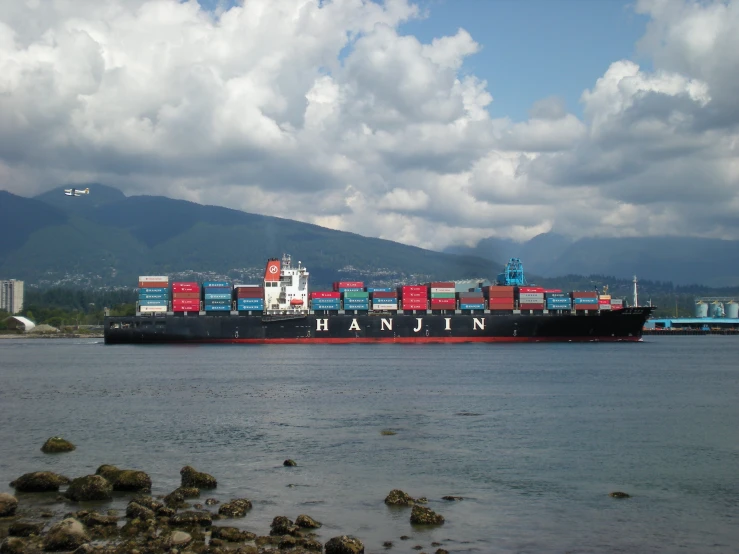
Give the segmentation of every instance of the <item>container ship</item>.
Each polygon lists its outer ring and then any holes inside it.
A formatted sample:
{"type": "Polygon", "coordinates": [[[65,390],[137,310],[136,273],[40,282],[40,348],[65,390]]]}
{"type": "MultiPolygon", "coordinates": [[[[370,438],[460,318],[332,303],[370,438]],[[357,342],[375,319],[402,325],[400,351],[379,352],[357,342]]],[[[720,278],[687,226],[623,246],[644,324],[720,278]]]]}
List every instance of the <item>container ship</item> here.
{"type": "Polygon", "coordinates": [[[653,307],[625,307],[623,301],[595,291],[563,292],[559,290],[526,285],[522,265],[518,259],[511,259],[494,285],[473,287],[460,292],[455,282],[439,282],[393,287],[370,287],[359,281],[334,282],[331,290],[309,292],[309,272],[300,262],[294,267],[289,256],[268,259],[262,282],[252,285],[234,285],[228,281],[190,282],[170,282],[168,276],[139,276],[139,296],[135,316],[105,316],[104,339],[106,344],[215,343],[266,344],[297,343],[443,343],[641,341],[643,327],[653,307]]]}

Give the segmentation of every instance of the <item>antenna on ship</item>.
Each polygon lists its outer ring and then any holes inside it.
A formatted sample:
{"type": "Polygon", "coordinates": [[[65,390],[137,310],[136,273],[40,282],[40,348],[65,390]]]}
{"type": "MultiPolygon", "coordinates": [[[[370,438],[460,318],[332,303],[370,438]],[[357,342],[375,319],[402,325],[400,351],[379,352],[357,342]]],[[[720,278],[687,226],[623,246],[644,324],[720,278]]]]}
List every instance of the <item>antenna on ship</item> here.
{"type": "Polygon", "coordinates": [[[637,283],[638,281],[636,275],[634,275],[633,282],[634,286],[633,291],[633,301],[634,307],[638,307],[638,294],[637,283]]]}

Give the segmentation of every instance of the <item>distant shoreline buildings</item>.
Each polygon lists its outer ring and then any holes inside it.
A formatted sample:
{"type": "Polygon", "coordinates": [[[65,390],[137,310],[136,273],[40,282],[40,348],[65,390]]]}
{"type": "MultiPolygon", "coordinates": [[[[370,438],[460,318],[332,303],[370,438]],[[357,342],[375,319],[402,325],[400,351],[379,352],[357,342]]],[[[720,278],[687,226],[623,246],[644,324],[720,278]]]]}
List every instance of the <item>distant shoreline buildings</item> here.
{"type": "Polygon", "coordinates": [[[23,307],[24,293],[24,283],[25,282],[13,279],[0,281],[0,310],[3,310],[11,314],[16,314],[22,311],[23,307]]]}

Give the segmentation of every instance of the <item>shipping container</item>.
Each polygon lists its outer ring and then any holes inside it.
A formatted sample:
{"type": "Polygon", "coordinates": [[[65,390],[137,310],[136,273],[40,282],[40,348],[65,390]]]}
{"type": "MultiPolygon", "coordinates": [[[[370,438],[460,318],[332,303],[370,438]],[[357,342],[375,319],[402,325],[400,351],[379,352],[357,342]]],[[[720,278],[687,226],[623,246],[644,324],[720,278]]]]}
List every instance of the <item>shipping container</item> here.
{"type": "Polygon", "coordinates": [[[592,304],[597,305],[598,303],[597,297],[575,297],[574,299],[574,303],[577,304],[592,304]]]}
{"type": "Polygon", "coordinates": [[[379,292],[373,292],[372,294],[372,298],[398,298],[398,293],[393,291],[387,292],[381,291],[377,291],[379,292]]]}
{"type": "Polygon", "coordinates": [[[205,304],[204,307],[204,311],[230,311],[232,307],[224,305],[219,305],[205,304]]]}
{"type": "Polygon", "coordinates": [[[401,287],[398,287],[403,293],[408,292],[414,292],[419,293],[417,292],[425,293],[428,291],[428,287],[421,285],[406,285],[401,287]]]}
{"type": "Polygon", "coordinates": [[[204,299],[207,300],[230,300],[231,298],[231,294],[227,293],[210,293],[206,292],[204,295],[204,299]]]}
{"type": "Polygon", "coordinates": [[[139,299],[142,300],[162,300],[166,302],[169,298],[169,294],[139,294],[139,299]]]}
{"type": "Polygon", "coordinates": [[[611,305],[623,305],[623,299],[611,299],[611,305]]]}
{"type": "Polygon", "coordinates": [[[610,299],[603,299],[602,297],[598,299],[598,304],[602,306],[605,305],[609,305],[610,307],[611,301],[610,299]]]}
{"type": "Polygon", "coordinates": [[[434,287],[429,289],[431,293],[431,294],[444,293],[448,293],[455,294],[457,290],[453,287],[434,287]]]}
{"type": "Polygon", "coordinates": [[[236,298],[264,298],[265,294],[264,295],[264,291],[251,291],[247,292],[240,292],[236,294],[236,298]]]}
{"type": "Polygon", "coordinates": [[[520,286],[518,289],[519,293],[544,293],[544,289],[545,288],[541,287],[520,286]]]}
{"type": "Polygon", "coordinates": [[[524,300],[528,300],[530,299],[535,301],[544,299],[544,294],[542,293],[522,293],[519,295],[519,299],[524,300]]]}
{"type": "Polygon", "coordinates": [[[170,284],[166,281],[149,281],[147,282],[138,282],[138,288],[168,288],[170,284]]]}
{"type": "Polygon", "coordinates": [[[455,284],[454,282],[429,282],[431,283],[426,283],[425,287],[426,286],[430,288],[449,288],[454,289],[456,285],[455,284]]]}
{"type": "Polygon", "coordinates": [[[166,313],[167,311],[167,307],[165,306],[142,306],[138,309],[140,313],[166,313]]]}
{"type": "Polygon", "coordinates": [[[351,298],[366,299],[369,297],[369,293],[364,291],[348,291],[344,292],[344,298],[351,298]]]}
{"type": "Polygon", "coordinates": [[[601,295],[600,294],[599,299],[604,300],[611,300],[611,295],[601,295]]]}
{"type": "Polygon", "coordinates": [[[140,299],[138,302],[140,306],[163,306],[167,307],[168,303],[167,301],[163,301],[160,299],[147,300],[145,299],[140,299]]]}
{"type": "Polygon", "coordinates": [[[616,305],[612,304],[611,306],[611,310],[613,311],[617,310],[621,310],[623,309],[623,305],[616,305]]]}
{"type": "Polygon", "coordinates": [[[551,294],[562,293],[562,290],[560,289],[549,289],[545,288],[544,291],[545,294],[551,294]]]}
{"type": "Polygon", "coordinates": [[[172,293],[196,293],[200,291],[200,286],[176,286],[176,284],[172,284],[172,293]]]}
{"type": "Polygon", "coordinates": [[[569,293],[557,292],[545,292],[545,297],[548,298],[565,298],[569,299],[570,297],[569,293]]]}
{"type": "Polygon", "coordinates": [[[315,299],[340,299],[340,292],[336,291],[316,291],[311,293],[310,294],[310,298],[315,299]]]}
{"type": "Polygon", "coordinates": [[[227,299],[209,299],[205,300],[205,304],[214,305],[231,305],[231,299],[229,298],[227,299]]]}
{"type": "Polygon", "coordinates": [[[374,304],[373,302],[372,308],[373,310],[378,311],[389,311],[398,310],[398,305],[397,303],[391,304],[374,304]]]}
{"type": "Polygon", "coordinates": [[[484,303],[475,304],[471,303],[463,303],[465,304],[460,304],[460,309],[465,310],[481,310],[485,309],[485,307],[484,303]]]}
{"type": "Polygon", "coordinates": [[[372,301],[376,303],[397,303],[398,301],[397,297],[381,297],[379,298],[373,298],[372,301]]]}
{"type": "Polygon", "coordinates": [[[339,281],[333,283],[334,290],[341,288],[357,288],[364,289],[364,282],[358,281],[339,281]]]}
{"type": "Polygon", "coordinates": [[[169,277],[167,276],[139,276],[138,279],[139,282],[167,282],[169,281],[169,277]]]}
{"type": "Polygon", "coordinates": [[[612,306],[609,304],[599,304],[599,309],[602,310],[609,311],[607,310],[612,310],[612,306]]]}
{"type": "Polygon", "coordinates": [[[431,298],[430,303],[432,306],[437,305],[455,306],[456,304],[456,299],[452,298],[450,299],[444,298],[442,299],[432,299],[431,298]]]}
{"type": "Polygon", "coordinates": [[[229,288],[229,290],[232,286],[232,283],[225,281],[208,281],[201,283],[204,288],[216,287],[223,288],[229,288]]]}
{"type": "Polygon", "coordinates": [[[383,292],[385,293],[394,291],[394,289],[389,287],[368,287],[367,286],[366,291],[372,293],[379,292],[383,292]]]}
{"type": "Polygon", "coordinates": [[[144,288],[139,288],[139,294],[167,294],[169,293],[169,289],[165,287],[158,287],[154,288],[146,287],[144,288]]]}
{"type": "Polygon", "coordinates": [[[598,305],[596,304],[574,304],[574,310],[579,311],[598,311],[598,305]]]}
{"type": "Polygon", "coordinates": [[[542,303],[520,303],[519,305],[519,309],[524,310],[543,310],[546,306],[542,303]]]}
{"type": "Polygon", "coordinates": [[[597,298],[599,294],[595,291],[574,291],[570,294],[574,298],[597,298]]]}
{"type": "Polygon", "coordinates": [[[199,307],[200,305],[200,301],[198,300],[174,300],[172,303],[173,308],[174,307],[189,306],[195,306],[199,307]]]}

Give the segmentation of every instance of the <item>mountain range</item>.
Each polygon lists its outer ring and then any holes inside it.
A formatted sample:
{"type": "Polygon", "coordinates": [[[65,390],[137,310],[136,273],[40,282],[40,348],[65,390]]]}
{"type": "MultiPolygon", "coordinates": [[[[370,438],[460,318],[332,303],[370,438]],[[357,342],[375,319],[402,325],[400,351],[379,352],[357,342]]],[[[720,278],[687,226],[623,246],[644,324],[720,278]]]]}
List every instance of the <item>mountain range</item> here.
{"type": "Polygon", "coordinates": [[[288,253],[308,267],[313,285],[326,285],[337,279],[361,279],[372,283],[414,281],[437,279],[481,279],[491,277],[499,266],[474,255],[442,253],[285,219],[253,214],[223,207],[209,206],[157,196],[126,196],[119,190],[99,184],[89,184],[90,195],[76,197],[64,196],[62,186],[31,199],[0,191],[0,219],[4,224],[4,239],[0,244],[0,275],[4,278],[18,278],[37,285],[107,285],[134,286],[138,275],[163,274],[182,279],[227,277],[244,282],[259,282],[267,259],[288,253]]]}
{"type": "Polygon", "coordinates": [[[739,241],[686,237],[585,238],[577,240],[553,233],[544,233],[524,242],[516,242],[507,239],[489,238],[479,241],[475,247],[455,247],[444,250],[448,253],[477,256],[496,262],[504,262],[513,256],[521,259],[525,269],[545,279],[566,275],[605,275],[623,279],[632,279],[635,274],[640,280],[669,281],[676,285],[684,286],[696,284],[712,287],[739,287],[739,241]]]}
{"type": "Polygon", "coordinates": [[[669,281],[677,285],[698,284],[713,287],[739,287],[739,241],[678,237],[592,238],[576,240],[549,232],[523,242],[494,238],[483,239],[474,247],[455,247],[438,252],[295,221],[157,196],[126,196],[117,189],[92,183],[89,196],[65,197],[62,186],[30,199],[0,190],[0,220],[3,224],[3,239],[0,243],[0,278],[20,278],[32,284],[132,286],[139,274],[165,274],[180,278],[228,277],[245,282],[258,282],[267,259],[288,253],[308,267],[314,286],[324,286],[337,279],[359,279],[376,284],[454,279],[493,279],[511,256],[521,258],[528,276],[544,281],[566,275],[600,275],[630,280],[636,273],[640,280],[669,281]]]}

